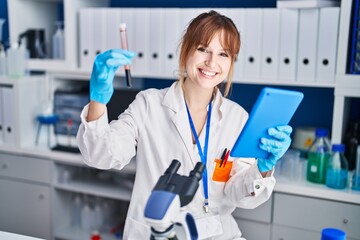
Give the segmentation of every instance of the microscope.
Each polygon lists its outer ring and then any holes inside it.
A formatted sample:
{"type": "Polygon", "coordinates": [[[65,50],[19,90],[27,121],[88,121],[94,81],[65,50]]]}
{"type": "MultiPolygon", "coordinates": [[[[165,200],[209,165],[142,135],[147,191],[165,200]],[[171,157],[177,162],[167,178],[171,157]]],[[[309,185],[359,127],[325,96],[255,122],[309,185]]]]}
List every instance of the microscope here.
{"type": "Polygon", "coordinates": [[[149,198],[145,208],[145,217],[146,221],[151,227],[151,233],[150,240],[166,240],[189,239],[193,240],[198,239],[198,234],[194,218],[189,212],[182,211],[181,208],[185,206],[191,202],[199,186],[199,182],[202,178],[202,174],[204,170],[204,165],[200,162],[198,162],[188,176],[184,176],[177,174],[177,172],[181,164],[178,160],[173,160],[165,172],[159,179],[154,188],[149,198]]]}

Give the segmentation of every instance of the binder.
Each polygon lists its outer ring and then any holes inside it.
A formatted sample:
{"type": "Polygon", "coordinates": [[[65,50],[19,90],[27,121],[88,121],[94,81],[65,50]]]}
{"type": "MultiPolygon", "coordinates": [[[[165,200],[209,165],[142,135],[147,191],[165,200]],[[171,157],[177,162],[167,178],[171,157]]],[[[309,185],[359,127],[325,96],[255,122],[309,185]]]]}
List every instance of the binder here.
{"type": "Polygon", "coordinates": [[[245,9],[244,14],[244,26],[243,45],[243,49],[245,56],[244,78],[249,79],[258,79],[260,76],[260,57],[261,51],[262,25],[262,13],[261,9],[252,9],[248,8],[250,9],[245,9]]]}
{"type": "Polygon", "coordinates": [[[149,66],[150,58],[149,32],[153,29],[148,28],[149,22],[149,12],[152,9],[141,8],[136,9],[132,9],[133,15],[135,16],[134,21],[134,27],[132,30],[134,33],[134,41],[129,43],[129,49],[137,53],[137,57],[133,58],[132,65],[131,67],[133,75],[144,76],[150,74],[149,69],[150,71],[150,64],[149,66]]]}
{"type": "Polygon", "coordinates": [[[184,8],[180,10],[181,14],[180,23],[180,30],[182,33],[186,33],[185,32],[192,19],[197,16],[197,12],[195,12],[195,9],[191,8],[184,8]]]}
{"type": "Polygon", "coordinates": [[[280,26],[279,22],[280,12],[278,9],[272,9],[263,9],[263,24],[262,22],[263,28],[263,35],[261,39],[262,40],[261,53],[261,80],[266,81],[276,81],[278,80],[279,50],[279,30],[280,26]]]}
{"type": "Polygon", "coordinates": [[[319,9],[299,9],[299,35],[298,50],[297,73],[297,82],[306,82],[315,81],[316,66],[318,29],[319,13],[319,9]]]}
{"type": "Polygon", "coordinates": [[[106,26],[105,24],[106,30],[106,49],[122,48],[121,47],[121,41],[119,29],[119,26],[121,22],[120,16],[121,14],[121,9],[119,8],[107,8],[106,13],[106,26]]]}
{"type": "Polygon", "coordinates": [[[179,54],[180,48],[178,48],[181,40],[182,34],[180,27],[180,8],[169,8],[164,13],[164,32],[163,30],[164,38],[164,75],[169,78],[174,79],[178,79],[178,64],[179,54]]]}
{"type": "Polygon", "coordinates": [[[279,45],[279,62],[278,79],[283,82],[295,81],[296,77],[297,59],[298,30],[298,22],[299,10],[295,9],[280,9],[280,14],[279,45]]]}
{"type": "Polygon", "coordinates": [[[94,8],[92,11],[92,17],[94,20],[92,21],[93,25],[89,27],[95,30],[92,31],[93,35],[92,34],[93,44],[93,49],[92,49],[94,57],[95,57],[106,50],[107,35],[106,26],[107,21],[106,12],[107,14],[106,8],[94,8]]]}
{"type": "Polygon", "coordinates": [[[234,63],[233,80],[234,83],[238,82],[238,84],[242,80],[244,76],[245,62],[244,48],[243,43],[244,35],[243,37],[244,31],[244,9],[232,8],[228,8],[224,14],[232,20],[237,28],[240,34],[240,38],[241,42],[240,51],[234,63]]]}
{"type": "Polygon", "coordinates": [[[360,22],[359,24],[360,12],[359,13],[360,6],[359,1],[355,1],[352,7],[352,16],[350,19],[350,32],[349,36],[350,40],[349,43],[349,47],[350,49],[348,58],[349,66],[349,70],[348,70],[350,74],[360,74],[360,53],[359,49],[360,35],[360,22]]]}
{"type": "Polygon", "coordinates": [[[3,93],[2,95],[3,89],[2,91],[3,87],[1,85],[0,88],[0,101],[1,99],[0,104],[0,145],[4,144],[4,133],[5,135],[4,131],[5,127],[4,126],[4,119],[3,121],[4,113],[4,101],[2,100],[3,98],[3,93]]]}
{"type": "Polygon", "coordinates": [[[321,82],[334,82],[335,80],[336,55],[337,51],[338,35],[339,25],[340,11],[340,7],[334,7],[330,8],[320,8],[319,27],[319,33],[317,47],[318,51],[317,55],[316,74],[316,81],[321,82]]]}
{"type": "Polygon", "coordinates": [[[163,15],[164,10],[160,8],[155,8],[150,11],[149,25],[148,25],[150,30],[149,34],[150,54],[150,58],[149,65],[151,69],[150,75],[161,76],[163,72],[163,68],[164,50],[164,44],[163,21],[164,13],[163,15]]]}
{"type": "Polygon", "coordinates": [[[93,62],[95,55],[93,49],[93,34],[94,30],[93,25],[94,17],[92,13],[94,11],[90,8],[83,8],[85,9],[80,9],[79,13],[80,41],[80,53],[79,51],[80,59],[80,68],[84,70],[91,70],[93,62]]]}
{"type": "Polygon", "coordinates": [[[12,87],[9,87],[5,86],[7,87],[2,87],[2,104],[3,110],[4,140],[4,144],[7,145],[15,145],[15,133],[16,129],[14,129],[15,124],[15,120],[16,120],[14,116],[15,112],[14,96],[14,91],[12,87]]]}

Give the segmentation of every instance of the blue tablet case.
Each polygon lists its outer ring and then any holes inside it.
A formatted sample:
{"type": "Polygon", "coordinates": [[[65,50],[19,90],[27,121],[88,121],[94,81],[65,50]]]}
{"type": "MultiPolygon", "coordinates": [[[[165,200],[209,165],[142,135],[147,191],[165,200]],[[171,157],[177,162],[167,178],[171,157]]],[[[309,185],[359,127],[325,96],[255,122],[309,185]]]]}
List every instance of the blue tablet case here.
{"type": "Polygon", "coordinates": [[[269,153],[259,148],[260,138],[265,137],[270,137],[267,133],[267,128],[274,127],[281,125],[287,125],[298,107],[303,98],[303,94],[302,92],[279,89],[275,88],[266,87],[263,88],[252,109],[249,115],[249,118],[233,147],[230,154],[231,157],[251,157],[268,159],[269,153]]]}

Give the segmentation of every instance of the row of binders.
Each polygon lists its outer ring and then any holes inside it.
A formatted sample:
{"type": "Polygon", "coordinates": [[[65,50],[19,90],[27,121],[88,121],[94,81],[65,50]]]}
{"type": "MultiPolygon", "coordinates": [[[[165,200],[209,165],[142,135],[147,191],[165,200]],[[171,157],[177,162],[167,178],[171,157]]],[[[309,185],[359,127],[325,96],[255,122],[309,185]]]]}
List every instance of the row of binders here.
{"type": "Polygon", "coordinates": [[[352,19],[351,28],[352,26],[351,33],[351,44],[349,58],[350,56],[349,62],[350,68],[349,70],[351,74],[360,74],[360,5],[359,1],[354,1],[353,4],[352,15],[352,19]]]}
{"type": "MultiPolygon", "coordinates": [[[[234,82],[242,82],[255,80],[277,82],[297,82],[306,84],[310,82],[329,84],[335,82],[335,72],[337,49],[340,7],[330,7],[328,8],[294,9],[258,8],[230,8],[213,9],[231,18],[236,25],[240,33],[242,43],[240,53],[235,63],[234,74],[234,82]]],[[[165,8],[85,8],[80,10],[79,17],[80,36],[79,49],[80,69],[90,70],[96,55],[108,49],[121,47],[119,23],[127,23],[128,49],[138,53],[132,64],[132,75],[142,77],[177,78],[179,45],[183,32],[191,20],[199,14],[211,9],[165,8]]]]}

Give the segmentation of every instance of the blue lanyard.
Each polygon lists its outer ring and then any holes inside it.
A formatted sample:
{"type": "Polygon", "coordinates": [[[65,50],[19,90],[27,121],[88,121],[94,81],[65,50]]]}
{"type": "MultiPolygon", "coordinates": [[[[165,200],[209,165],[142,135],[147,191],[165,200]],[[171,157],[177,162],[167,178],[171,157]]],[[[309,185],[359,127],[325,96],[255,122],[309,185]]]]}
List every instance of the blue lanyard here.
{"type": "Polygon", "coordinates": [[[201,160],[205,167],[202,176],[204,192],[205,197],[204,210],[206,212],[208,212],[208,185],[207,170],[206,166],[207,160],[208,146],[210,127],[211,113],[212,105],[212,101],[210,101],[208,111],[206,127],[206,131],[204,147],[204,151],[202,150],[198,136],[188,107],[186,101],[185,102],[187,111],[190,125],[193,134],[196,142],[199,153],[201,160]]]}

